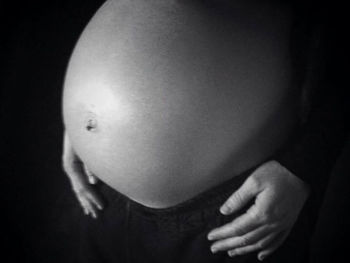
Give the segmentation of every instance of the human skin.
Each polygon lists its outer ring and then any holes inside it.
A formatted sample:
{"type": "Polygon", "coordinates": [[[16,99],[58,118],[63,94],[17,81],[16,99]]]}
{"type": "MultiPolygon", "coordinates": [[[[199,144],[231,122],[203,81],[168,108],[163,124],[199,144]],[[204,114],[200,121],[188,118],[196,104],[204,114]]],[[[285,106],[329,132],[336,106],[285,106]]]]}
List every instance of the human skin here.
{"type": "Polygon", "coordinates": [[[96,193],[91,185],[97,183],[97,178],[91,173],[83,162],[79,158],[76,154],[71,145],[70,140],[65,132],[64,137],[62,162],[64,170],[70,180],[71,185],[74,192],[85,214],[88,215],[90,214],[93,218],[97,218],[97,209],[102,210],[103,208],[103,203],[101,199],[97,193],[96,193]]]}
{"type": "Polygon", "coordinates": [[[76,45],[69,63],[65,79],[63,97],[63,112],[65,128],[75,152],[96,176],[113,188],[137,202],[156,208],[168,207],[182,202],[263,162],[277,150],[293,131],[298,113],[298,95],[293,85],[289,41],[291,22],[289,9],[283,6],[237,1],[218,7],[205,4],[210,2],[194,0],[186,1],[162,0],[142,1],[108,1],[99,10],[87,26],[76,45]]]}
{"type": "MultiPolygon", "coordinates": [[[[169,35],[153,31],[159,24],[146,28],[150,34],[142,34],[146,29],[131,33],[145,38],[137,48],[141,49],[140,57],[123,57],[139,50],[125,50],[119,53],[113,45],[120,38],[113,36],[113,29],[108,20],[113,14],[108,12],[100,16],[100,24],[88,27],[87,32],[96,32],[95,42],[88,42],[88,35],[84,35],[72,60],[67,74],[65,93],[65,121],[66,127],[63,163],[77,197],[85,212],[96,218],[103,205],[93,187],[94,177],[90,169],[101,179],[146,205],[158,207],[169,206],[186,199],[192,194],[219,183],[258,163],[276,149],[288,135],[292,123],[283,123],[292,117],[288,103],[282,99],[289,89],[289,63],[286,46],[289,20],[286,12],[266,6],[266,13],[258,12],[264,18],[256,21],[254,8],[238,5],[239,10],[247,12],[247,16],[231,21],[231,17],[224,18],[231,22],[239,22],[237,27],[222,27],[224,33],[230,33],[230,37],[216,32],[215,27],[206,27],[200,22],[209,21],[207,25],[222,26],[222,17],[203,16],[190,7],[189,24],[199,28],[177,28],[180,38],[193,46],[187,47],[181,41],[173,43],[169,35]],[[209,172],[231,153],[234,157],[229,161],[235,165],[223,173],[209,172]],[[176,182],[171,189],[181,189],[168,197],[169,189],[163,188],[170,180],[176,182]],[[195,166],[185,166],[187,158],[193,158],[195,166]],[[222,60],[231,57],[235,59],[215,64],[216,59],[222,60]],[[233,106],[248,114],[244,116],[234,110],[233,106]],[[210,146],[213,139],[219,140],[215,148],[210,146]],[[137,114],[134,119],[128,114],[134,110],[137,114]],[[120,169],[125,164],[135,170],[120,169]],[[112,72],[114,79],[103,78],[112,72]],[[196,171],[194,176],[187,175],[189,170],[196,171]],[[87,118],[86,128],[80,124],[87,118]],[[167,54],[165,61],[159,54],[167,54]],[[104,34],[103,24],[109,29],[104,34]],[[224,93],[218,97],[218,88],[224,93]],[[154,176],[146,170],[159,173],[154,176]],[[131,143],[130,136],[138,141],[131,143]],[[196,35],[196,30],[206,33],[196,35]],[[197,57],[209,59],[196,61],[197,57]],[[165,40],[158,42],[151,42],[155,39],[165,40]],[[181,77],[173,78],[176,72],[181,77]],[[254,130],[254,136],[247,136],[254,130]],[[208,73],[214,73],[207,79],[208,73]],[[114,143],[114,148],[107,148],[114,143]],[[104,114],[109,106],[108,114],[104,114]],[[157,63],[151,63],[154,58],[157,63]],[[117,81],[122,79],[122,85],[117,81]],[[281,115],[273,116],[276,112],[281,115]],[[115,102],[111,98],[118,98],[115,102]]],[[[281,244],[294,223],[307,196],[307,186],[277,162],[265,162],[247,180],[245,184],[228,201],[227,206],[234,210],[238,209],[249,200],[257,199],[251,209],[231,223],[213,231],[210,236],[215,241],[213,250],[235,251],[238,255],[259,250],[261,256],[266,256],[281,244]],[[293,207],[287,202],[293,199],[293,207]]],[[[162,28],[160,24],[160,32],[168,32],[168,28],[162,28]]],[[[148,16],[156,21],[157,16],[148,16]]],[[[135,27],[143,24],[139,22],[135,27]]]]}
{"type": "Polygon", "coordinates": [[[213,253],[220,251],[228,251],[228,255],[232,257],[238,255],[259,251],[258,258],[262,260],[275,251],[281,245],[288,235],[296,221],[301,210],[309,194],[309,188],[305,183],[276,161],[272,160],[265,163],[260,166],[249,176],[241,187],[233,193],[225,203],[220,207],[220,212],[225,215],[231,214],[240,210],[251,201],[255,203],[242,215],[236,218],[232,222],[211,231],[208,235],[209,240],[215,241],[211,248],[213,253]]]}
{"type": "MultiPolygon", "coordinates": [[[[236,218],[231,222],[218,228],[214,229],[208,233],[208,239],[214,242],[210,248],[213,253],[221,251],[227,251],[228,255],[232,257],[254,252],[258,252],[258,259],[262,260],[274,252],[283,242],[287,237],[293,226],[309,194],[309,189],[306,184],[285,168],[276,161],[268,161],[260,166],[249,176],[241,187],[233,193],[221,207],[220,212],[225,215],[229,215],[243,208],[248,202],[255,201],[253,205],[242,215],[236,218]]],[[[77,156],[70,143],[67,134],[65,134],[64,142],[63,161],[63,166],[70,180],[73,190],[86,215],[91,215],[95,220],[98,216],[98,210],[103,210],[103,203],[99,195],[94,189],[92,185],[96,183],[96,179],[77,156]]]]}

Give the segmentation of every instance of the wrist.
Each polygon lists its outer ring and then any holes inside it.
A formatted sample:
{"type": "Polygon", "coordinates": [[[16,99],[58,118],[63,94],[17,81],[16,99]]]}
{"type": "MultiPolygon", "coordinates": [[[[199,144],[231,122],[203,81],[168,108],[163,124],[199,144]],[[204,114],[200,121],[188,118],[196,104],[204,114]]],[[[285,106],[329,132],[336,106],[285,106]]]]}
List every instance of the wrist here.
{"type": "Polygon", "coordinates": [[[279,167],[285,175],[287,175],[293,183],[301,192],[305,194],[306,198],[310,195],[311,189],[310,185],[306,182],[301,179],[295,174],[276,160],[272,160],[273,164],[279,167]]]}

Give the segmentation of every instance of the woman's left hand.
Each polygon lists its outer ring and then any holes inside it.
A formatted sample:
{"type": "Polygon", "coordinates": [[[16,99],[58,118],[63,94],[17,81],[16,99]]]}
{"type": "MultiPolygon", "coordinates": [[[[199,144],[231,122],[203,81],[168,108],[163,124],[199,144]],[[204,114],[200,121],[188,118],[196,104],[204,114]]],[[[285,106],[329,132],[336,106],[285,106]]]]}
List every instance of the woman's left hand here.
{"type": "Polygon", "coordinates": [[[251,201],[255,201],[253,205],[244,213],[232,221],[211,231],[208,235],[209,240],[215,241],[211,247],[213,253],[220,251],[227,251],[229,256],[241,255],[253,252],[259,252],[258,259],[262,260],[267,256],[274,252],[284,241],[288,235],[297,219],[300,212],[309,194],[308,186],[302,181],[276,161],[269,161],[260,166],[249,176],[241,187],[230,196],[220,209],[221,214],[228,215],[238,211],[243,208],[251,201]]]}

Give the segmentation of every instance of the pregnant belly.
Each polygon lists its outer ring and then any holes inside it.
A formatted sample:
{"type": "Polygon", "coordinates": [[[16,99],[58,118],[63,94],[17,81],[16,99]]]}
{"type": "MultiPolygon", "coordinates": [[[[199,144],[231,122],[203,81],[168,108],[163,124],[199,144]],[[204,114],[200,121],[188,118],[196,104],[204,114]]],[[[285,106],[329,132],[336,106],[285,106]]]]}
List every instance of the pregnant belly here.
{"type": "Polygon", "coordinates": [[[166,207],[183,201],[206,189],[218,184],[261,162],[270,156],[288,136],[295,120],[295,99],[291,87],[288,51],[289,18],[284,8],[267,6],[258,16],[252,15],[252,7],[238,5],[227,13],[228,7],[218,8],[180,3],[173,1],[155,1],[123,1],[107,2],[95,15],[83,32],[72,55],[66,75],[63,100],[63,113],[66,130],[78,155],[101,180],[132,199],[145,205],[155,207],[166,207]]]}

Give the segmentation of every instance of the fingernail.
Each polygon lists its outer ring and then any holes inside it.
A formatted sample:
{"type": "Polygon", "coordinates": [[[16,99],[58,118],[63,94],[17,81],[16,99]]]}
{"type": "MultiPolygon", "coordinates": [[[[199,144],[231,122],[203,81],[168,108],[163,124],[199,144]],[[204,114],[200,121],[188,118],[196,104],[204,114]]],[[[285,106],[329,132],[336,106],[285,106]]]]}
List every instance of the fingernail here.
{"type": "Polygon", "coordinates": [[[209,233],[208,234],[208,240],[212,240],[217,239],[217,231],[215,230],[209,233]]]}
{"type": "Polygon", "coordinates": [[[225,206],[223,206],[220,208],[220,212],[225,215],[227,215],[229,213],[229,209],[225,206]]]}
{"type": "Polygon", "coordinates": [[[211,247],[211,251],[212,253],[216,253],[218,251],[216,247],[211,247]]]}
{"type": "Polygon", "coordinates": [[[258,258],[260,261],[263,261],[265,257],[265,255],[259,255],[258,258]]]}
{"type": "Polygon", "coordinates": [[[235,256],[236,255],[235,251],[228,251],[228,255],[231,257],[235,256]]]}

